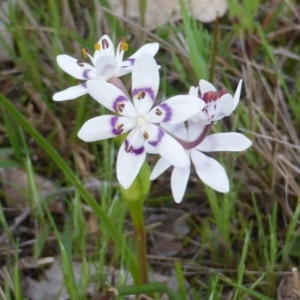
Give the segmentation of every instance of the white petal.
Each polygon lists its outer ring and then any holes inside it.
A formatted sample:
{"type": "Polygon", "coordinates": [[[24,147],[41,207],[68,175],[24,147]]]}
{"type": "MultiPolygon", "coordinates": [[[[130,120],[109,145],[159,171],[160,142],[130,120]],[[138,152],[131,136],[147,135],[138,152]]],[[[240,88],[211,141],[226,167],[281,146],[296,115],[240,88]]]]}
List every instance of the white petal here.
{"type": "Polygon", "coordinates": [[[198,98],[190,95],[184,95],[180,96],[176,96],[169,99],[161,103],[151,110],[148,115],[147,118],[148,121],[154,123],[169,123],[174,124],[183,122],[193,116],[198,112],[204,107],[204,102],[198,98]]]}
{"type": "Polygon", "coordinates": [[[107,56],[114,57],[115,55],[114,46],[110,38],[106,35],[103,35],[98,42],[100,49],[99,50],[95,50],[93,58],[94,62],[95,64],[100,56],[107,56]]]}
{"type": "Polygon", "coordinates": [[[189,91],[189,95],[194,95],[192,96],[198,97],[198,87],[191,86],[190,90],[189,91]]]}
{"type": "Polygon", "coordinates": [[[136,131],[140,129],[133,129],[129,134],[125,141],[122,144],[119,151],[117,159],[117,178],[120,183],[125,189],[129,188],[136,177],[146,157],[146,152],[144,146],[144,139],[142,135],[136,136],[136,131]],[[131,139],[134,135],[134,141],[131,139]]]}
{"type": "Polygon", "coordinates": [[[136,125],[136,121],[133,119],[125,117],[114,116],[110,115],[104,115],[106,116],[101,116],[93,118],[84,123],[84,124],[78,133],[79,138],[86,142],[91,142],[106,139],[117,136],[129,131],[136,125]]]}
{"type": "Polygon", "coordinates": [[[184,123],[175,124],[163,123],[162,122],[161,126],[166,132],[171,134],[181,139],[186,140],[187,140],[187,129],[184,123]]]}
{"type": "Polygon", "coordinates": [[[158,154],[158,153],[156,148],[147,143],[145,143],[145,148],[147,153],[152,154],[158,154]]]}
{"type": "Polygon", "coordinates": [[[166,159],[162,158],[160,158],[157,162],[155,166],[152,171],[151,175],[150,176],[150,180],[154,180],[161,175],[164,171],[168,169],[171,165],[166,159]]]}
{"type": "Polygon", "coordinates": [[[151,108],[155,100],[158,91],[159,83],[159,73],[158,68],[156,62],[152,56],[146,53],[145,53],[138,57],[134,65],[132,72],[132,91],[133,101],[136,108],[140,115],[146,114],[151,108]]]}
{"type": "Polygon", "coordinates": [[[233,109],[233,100],[232,96],[228,93],[227,93],[217,100],[216,105],[215,116],[214,114],[213,120],[215,121],[219,120],[224,117],[228,116],[232,113],[233,109]]]}
{"type": "Polygon", "coordinates": [[[206,93],[212,91],[216,91],[216,89],[212,84],[205,80],[201,79],[199,82],[199,86],[201,95],[202,96],[206,93]]]}
{"type": "Polygon", "coordinates": [[[53,95],[53,100],[56,101],[72,100],[88,93],[87,89],[85,85],[86,84],[79,84],[81,85],[74,86],[62,91],[58,92],[53,95]]]}
{"type": "Polygon", "coordinates": [[[234,111],[239,102],[240,98],[242,84],[242,80],[240,80],[237,88],[234,95],[233,100],[233,109],[234,111]]]}
{"type": "Polygon", "coordinates": [[[207,112],[206,114],[204,110],[202,110],[200,111],[192,117],[191,118],[192,121],[195,122],[200,122],[206,124],[212,123],[211,122],[211,121],[208,117],[207,112]]]}
{"type": "Polygon", "coordinates": [[[125,51],[121,50],[121,47],[123,43],[123,41],[120,41],[117,47],[116,55],[116,59],[118,68],[121,67],[122,62],[123,60],[124,52],[125,51]]]}
{"type": "Polygon", "coordinates": [[[188,164],[188,160],[185,151],[181,145],[173,138],[163,130],[152,124],[148,123],[142,127],[142,131],[145,138],[148,143],[157,149],[158,153],[173,165],[175,166],[184,167],[188,164]]]}
{"type": "Polygon", "coordinates": [[[148,53],[149,54],[153,57],[155,56],[159,48],[159,44],[157,43],[150,43],[144,45],[137,51],[131,56],[122,62],[121,67],[121,68],[125,69],[129,69],[131,70],[134,64],[136,59],[144,53],[148,53]]]}
{"type": "Polygon", "coordinates": [[[173,196],[176,203],[180,203],[181,202],[185,192],[189,177],[190,173],[190,166],[183,168],[181,168],[175,167],[172,173],[171,178],[171,187],[173,196]]]}
{"type": "Polygon", "coordinates": [[[211,158],[196,150],[190,150],[190,155],[198,176],[203,182],[215,190],[226,194],[229,190],[229,181],[226,173],[222,165],[212,158],[211,158]]]}
{"type": "Polygon", "coordinates": [[[63,70],[67,73],[75,78],[83,80],[94,78],[97,76],[96,71],[96,69],[92,66],[91,65],[84,62],[76,59],[68,55],[62,54],[64,55],[58,55],[56,59],[58,64],[62,70],[63,70]]]}
{"type": "Polygon", "coordinates": [[[243,151],[250,147],[252,143],[250,139],[239,133],[229,132],[231,133],[218,133],[207,136],[203,142],[195,148],[201,151],[207,152],[218,151],[243,151]]]}
{"type": "Polygon", "coordinates": [[[87,88],[90,95],[97,101],[102,105],[114,112],[118,113],[124,116],[134,118],[138,116],[136,110],[131,102],[123,92],[119,89],[113,85],[107,82],[100,79],[96,79],[87,81],[87,88]]]}
{"type": "Polygon", "coordinates": [[[101,76],[101,79],[106,80],[107,80],[114,76],[116,72],[117,68],[117,62],[115,57],[105,55],[98,58],[95,65],[97,72],[97,76],[101,76]]]}
{"type": "Polygon", "coordinates": [[[120,68],[117,68],[115,73],[115,77],[120,77],[125,75],[131,72],[132,70],[132,66],[131,68],[123,69],[119,67],[120,68]]]}
{"type": "Polygon", "coordinates": [[[193,141],[197,139],[203,131],[205,128],[206,124],[199,122],[196,123],[192,121],[188,121],[188,133],[187,137],[188,141],[193,141]]]}

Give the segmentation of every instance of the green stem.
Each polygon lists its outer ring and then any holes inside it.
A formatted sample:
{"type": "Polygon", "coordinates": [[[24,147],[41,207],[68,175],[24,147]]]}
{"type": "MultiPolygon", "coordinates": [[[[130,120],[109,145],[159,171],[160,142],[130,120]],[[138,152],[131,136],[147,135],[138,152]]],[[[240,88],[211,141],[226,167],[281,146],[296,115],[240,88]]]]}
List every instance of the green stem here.
{"type": "Polygon", "coordinates": [[[127,203],[132,220],[135,234],[138,257],[140,276],[140,280],[143,284],[148,283],[147,258],[146,233],[144,221],[143,206],[145,200],[149,192],[150,188],[150,176],[151,170],[148,164],[145,162],[142,166],[137,176],[129,188],[125,190],[121,185],[120,190],[126,203],[127,203]]]}
{"type": "Polygon", "coordinates": [[[133,201],[135,202],[128,201],[127,203],[133,224],[135,236],[136,244],[138,255],[140,277],[143,284],[148,284],[147,256],[146,233],[145,227],[143,209],[143,201],[133,201]]]}

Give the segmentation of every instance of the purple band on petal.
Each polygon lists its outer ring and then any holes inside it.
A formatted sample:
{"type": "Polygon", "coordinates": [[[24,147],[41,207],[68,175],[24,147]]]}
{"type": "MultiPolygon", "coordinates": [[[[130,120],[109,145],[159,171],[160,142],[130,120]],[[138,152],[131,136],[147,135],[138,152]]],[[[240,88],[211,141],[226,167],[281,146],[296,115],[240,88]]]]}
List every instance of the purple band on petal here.
{"type": "Polygon", "coordinates": [[[125,141],[125,151],[128,153],[132,153],[136,155],[139,155],[143,153],[144,151],[144,146],[143,146],[139,148],[135,149],[131,146],[129,146],[129,143],[127,139],[125,141]]]}
{"type": "Polygon", "coordinates": [[[116,135],[121,135],[123,132],[123,124],[119,124],[118,126],[118,122],[117,124],[119,117],[117,116],[113,116],[115,117],[112,117],[110,122],[112,129],[112,133],[116,135]]]}
{"type": "MultiPolygon", "coordinates": [[[[123,61],[123,65],[124,63],[125,62],[129,62],[131,65],[132,67],[135,61],[135,59],[133,58],[129,58],[123,61]]],[[[126,68],[130,66],[122,66],[122,68],[126,68]]]]}
{"type": "Polygon", "coordinates": [[[149,87],[144,87],[146,88],[141,88],[135,89],[133,90],[132,95],[133,97],[137,95],[142,92],[143,93],[148,94],[153,101],[155,100],[155,97],[153,89],[149,87]]]}
{"type": "Polygon", "coordinates": [[[118,96],[120,97],[117,97],[115,101],[113,103],[113,110],[118,113],[121,113],[122,111],[122,104],[123,102],[127,102],[128,100],[127,98],[123,96],[118,96]]]}
{"type": "Polygon", "coordinates": [[[155,147],[161,142],[163,135],[164,137],[165,132],[161,129],[159,127],[158,132],[158,134],[156,140],[150,142],[149,140],[148,142],[149,144],[155,147]]]}
{"type": "Polygon", "coordinates": [[[82,87],[85,87],[83,88],[87,89],[87,86],[85,81],[82,85],[82,87]]]}
{"type": "Polygon", "coordinates": [[[91,69],[87,69],[83,71],[83,77],[87,79],[89,79],[89,75],[88,74],[90,70],[91,69]]]}
{"type": "Polygon", "coordinates": [[[172,114],[172,108],[168,105],[165,103],[161,103],[163,104],[159,104],[158,106],[165,111],[165,116],[163,120],[161,121],[163,122],[167,122],[171,120],[172,114]]]}

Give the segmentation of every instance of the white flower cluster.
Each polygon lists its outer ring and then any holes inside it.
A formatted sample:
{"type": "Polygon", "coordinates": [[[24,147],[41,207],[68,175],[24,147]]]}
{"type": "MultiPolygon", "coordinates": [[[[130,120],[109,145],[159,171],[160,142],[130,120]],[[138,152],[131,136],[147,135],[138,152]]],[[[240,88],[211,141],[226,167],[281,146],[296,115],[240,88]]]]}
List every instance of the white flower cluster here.
{"type": "Polygon", "coordinates": [[[223,88],[219,93],[213,85],[204,80],[200,80],[199,87],[191,87],[189,94],[174,96],[152,108],[158,92],[159,84],[159,67],[154,58],[160,46],[156,43],[146,44],[130,57],[123,61],[123,56],[128,47],[124,39],[120,40],[116,53],[112,42],[106,34],[95,45],[95,52],[93,56],[84,48],[84,55],[91,60],[92,65],[80,60],[75,59],[67,55],[58,55],[57,60],[60,67],[67,73],[80,80],[85,80],[84,83],[54,94],[53,99],[56,101],[71,100],[87,93],[105,107],[113,112],[113,114],[96,117],[89,120],[83,125],[78,134],[79,138],[87,142],[92,142],[118,136],[125,133],[129,133],[120,148],[117,159],[117,175],[119,183],[126,189],[130,187],[146,158],[147,153],[155,153],[161,156],[153,170],[150,179],[155,179],[169,167],[174,166],[171,178],[171,186],[174,199],[177,203],[181,202],[185,192],[192,162],[200,179],[215,190],[225,193],[229,191],[229,181],[223,166],[211,157],[206,156],[203,152],[222,151],[242,151],[251,146],[251,141],[242,134],[232,132],[228,133],[219,133],[208,135],[209,131],[214,123],[233,112],[239,101],[242,81],[240,81],[233,97],[223,88]],[[114,78],[122,76],[132,72],[132,100],[125,91],[112,83],[114,78]]]}

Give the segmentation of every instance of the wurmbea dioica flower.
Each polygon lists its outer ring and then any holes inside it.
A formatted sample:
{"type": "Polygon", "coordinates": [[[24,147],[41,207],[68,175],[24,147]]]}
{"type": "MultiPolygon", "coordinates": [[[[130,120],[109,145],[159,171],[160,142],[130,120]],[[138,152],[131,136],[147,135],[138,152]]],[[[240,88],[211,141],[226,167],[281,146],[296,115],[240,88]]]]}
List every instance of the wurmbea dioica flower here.
{"type": "Polygon", "coordinates": [[[203,110],[191,119],[195,122],[199,122],[203,124],[209,124],[217,121],[221,119],[226,116],[230,115],[235,109],[239,101],[241,92],[242,80],[240,80],[237,88],[233,97],[223,88],[218,92],[214,86],[210,83],[204,80],[199,80],[199,93],[198,91],[198,87],[191,87],[189,94],[196,96],[203,100],[205,102],[205,106],[203,110]]]}
{"type": "Polygon", "coordinates": [[[174,124],[183,122],[191,117],[198,112],[204,107],[204,103],[193,95],[175,96],[159,104],[155,107],[151,109],[156,98],[159,85],[159,74],[158,67],[154,59],[151,55],[145,53],[138,57],[133,67],[132,74],[132,94],[133,102],[119,89],[115,86],[105,81],[91,80],[87,81],[87,88],[90,95],[101,104],[119,115],[108,115],[96,117],[86,122],[80,130],[78,134],[79,138],[87,142],[95,141],[118,136],[129,131],[129,133],[120,148],[117,159],[117,177],[119,182],[125,189],[129,188],[136,177],[146,157],[146,152],[145,147],[148,145],[153,148],[167,161],[171,164],[178,167],[185,167],[188,163],[188,159],[181,144],[168,134],[159,124],[174,124]]]}
{"type": "MultiPolygon", "coordinates": [[[[171,188],[174,199],[178,204],[182,200],[187,184],[190,172],[191,162],[194,164],[197,174],[202,181],[215,190],[225,193],[229,191],[229,181],[226,173],[223,167],[215,160],[202,153],[203,152],[232,151],[243,151],[252,145],[250,140],[243,135],[238,133],[218,133],[207,136],[207,135],[213,124],[222,118],[229,115],[236,107],[239,102],[242,82],[240,81],[233,97],[223,88],[219,93],[213,85],[204,80],[200,80],[199,84],[200,92],[198,94],[198,88],[191,87],[189,94],[199,97],[201,102],[205,102],[205,107],[197,114],[192,117],[188,123],[188,129],[184,124],[170,125],[163,125],[163,128],[173,135],[182,144],[185,149],[185,153],[190,163],[184,167],[179,167],[175,166],[171,176],[171,188]]],[[[152,172],[150,178],[152,180],[156,178],[164,171],[172,165],[162,157],[157,163],[152,172]]]]}
{"type": "MultiPolygon", "coordinates": [[[[185,150],[185,154],[189,162],[189,164],[183,167],[175,166],[172,172],[171,179],[171,186],[172,192],[175,202],[179,203],[181,202],[185,192],[190,172],[192,162],[195,168],[197,174],[202,181],[209,186],[219,192],[226,193],[229,191],[229,180],[223,166],[214,159],[205,155],[201,152],[232,151],[243,151],[252,145],[251,141],[243,135],[238,133],[231,132],[229,133],[218,133],[206,136],[205,135],[198,145],[191,149],[185,150]]],[[[163,127],[170,133],[174,133],[181,139],[189,141],[193,141],[199,137],[199,124],[189,120],[187,129],[183,123],[171,126],[164,125],[163,127]]],[[[150,177],[151,181],[155,179],[168,168],[172,165],[163,157],[158,161],[153,170],[150,177]]]]}
{"type": "Polygon", "coordinates": [[[74,86],[53,95],[53,100],[57,101],[72,100],[87,93],[86,82],[91,79],[96,79],[96,78],[107,81],[113,77],[119,77],[131,72],[135,61],[141,54],[146,53],[150,54],[151,56],[155,56],[159,48],[159,43],[150,43],[143,46],[130,57],[123,61],[124,52],[128,49],[128,46],[124,39],[121,39],[115,52],[113,44],[110,38],[105,34],[95,45],[95,51],[92,57],[86,48],[83,49],[83,53],[85,57],[90,59],[92,65],[76,59],[70,56],[65,54],[57,56],[57,63],[65,72],[74,77],[81,80],[85,80],[84,83],[74,86]]]}

